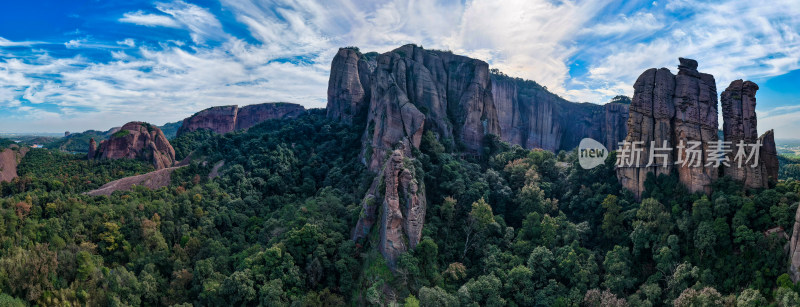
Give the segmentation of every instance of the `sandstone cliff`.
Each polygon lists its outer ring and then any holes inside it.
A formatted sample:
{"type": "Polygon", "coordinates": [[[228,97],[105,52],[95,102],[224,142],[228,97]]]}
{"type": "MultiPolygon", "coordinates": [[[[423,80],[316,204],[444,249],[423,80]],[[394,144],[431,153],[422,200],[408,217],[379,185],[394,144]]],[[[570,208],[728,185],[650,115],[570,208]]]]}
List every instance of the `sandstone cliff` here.
{"type": "Polygon", "coordinates": [[[540,148],[552,151],[570,150],[576,147],[582,139],[587,137],[595,139],[611,150],[625,138],[629,104],[609,103],[602,105],[570,102],[550,92],[535,82],[518,78],[513,78],[500,74],[491,74],[493,99],[496,107],[501,130],[500,136],[502,140],[512,144],[518,144],[525,148],[540,148]]]}
{"type": "Polygon", "coordinates": [[[90,138],[88,152],[87,156],[89,160],[90,160],[94,159],[97,151],[97,146],[96,142],[94,138],[90,138]]]}
{"type": "Polygon", "coordinates": [[[790,256],[790,264],[789,273],[791,278],[794,283],[800,281],[800,205],[796,211],[795,222],[793,228],[791,239],[789,243],[790,256]]]}
{"type": "Polygon", "coordinates": [[[327,116],[330,118],[338,119],[348,123],[352,123],[353,119],[363,117],[370,102],[370,75],[374,71],[376,64],[374,57],[363,56],[359,51],[353,48],[341,48],[333,59],[329,81],[328,90],[327,116]]]}
{"type": "Polygon", "coordinates": [[[183,124],[176,134],[179,135],[201,129],[207,129],[222,134],[237,130],[244,130],[264,121],[271,119],[276,119],[297,117],[305,112],[305,108],[300,105],[288,103],[266,103],[262,104],[249,105],[241,108],[235,105],[229,106],[222,106],[212,107],[199,112],[188,118],[184,119],[183,124]]]}
{"type": "Polygon", "coordinates": [[[697,72],[697,61],[680,58],[680,62],[678,76],[673,75],[667,68],[646,70],[637,80],[634,85],[634,96],[631,102],[626,141],[631,142],[643,141],[641,157],[638,163],[630,166],[624,165],[616,170],[622,186],[633,192],[637,198],[641,198],[647,173],[652,172],[657,175],[677,172],[680,181],[692,192],[700,191],[711,193],[711,184],[718,176],[718,168],[711,166],[706,166],[709,150],[707,142],[717,142],[717,98],[715,81],[712,75],[697,72]],[[658,151],[655,153],[667,155],[669,164],[665,166],[660,158],[654,159],[654,165],[648,167],[651,141],[655,142],[657,148],[662,148],[665,143],[674,150],[666,152],[658,151]],[[688,160],[686,148],[679,148],[680,144],[687,146],[694,141],[702,143],[695,163],[673,164],[680,158],[688,160]]]}
{"type": "Polygon", "coordinates": [[[340,49],[332,63],[332,76],[329,85],[328,117],[352,122],[367,104],[365,118],[367,125],[364,135],[363,158],[371,170],[377,171],[397,143],[406,140],[414,147],[418,147],[424,129],[433,130],[443,143],[459,147],[465,152],[480,153],[484,136],[488,134],[500,135],[500,127],[491,91],[488,63],[442,51],[426,50],[414,45],[406,45],[392,51],[378,55],[370,54],[364,55],[351,48],[340,49]]]}
{"type": "MultiPolygon", "coordinates": [[[[755,111],[756,103],[755,95],[759,87],[751,81],[735,80],[730,85],[721,95],[721,101],[723,112],[723,131],[725,141],[731,142],[732,152],[727,155],[732,164],[724,169],[724,174],[743,183],[746,188],[765,188],[774,185],[777,181],[777,154],[775,148],[774,138],[771,130],[759,137],[757,131],[757,120],[755,111]],[[746,145],[759,143],[763,144],[759,150],[759,162],[756,167],[752,167],[752,162],[744,163],[741,168],[735,161],[734,163],[740,141],[746,145]]],[[[752,149],[748,147],[747,151],[748,155],[752,149]]]]}
{"type": "Polygon", "coordinates": [[[150,124],[141,122],[131,122],[124,125],[119,131],[115,133],[107,140],[101,142],[98,157],[104,159],[118,159],[122,158],[137,159],[148,161],[154,165],[156,169],[160,169],[172,166],[175,162],[175,152],[169,142],[159,128],[150,124]]]}
{"type": "Polygon", "coordinates": [[[377,221],[381,221],[378,247],[392,269],[400,254],[416,247],[420,240],[426,211],[426,201],[424,187],[413,164],[413,159],[409,159],[411,149],[406,145],[402,145],[394,150],[373,182],[362,202],[362,213],[353,233],[353,240],[368,238],[370,232],[377,221]]]}
{"type": "Polygon", "coordinates": [[[0,182],[8,182],[18,177],[17,168],[18,165],[22,159],[30,149],[29,147],[20,147],[14,144],[9,148],[0,151],[0,182]]]}
{"type": "Polygon", "coordinates": [[[507,142],[529,148],[541,148],[553,151],[574,149],[584,137],[594,138],[610,148],[615,148],[626,136],[628,105],[619,102],[602,105],[569,102],[548,91],[534,82],[490,72],[485,62],[443,51],[426,50],[414,45],[406,45],[381,55],[374,53],[361,54],[356,48],[341,48],[332,62],[328,91],[327,117],[348,122],[365,122],[364,143],[361,156],[371,170],[377,171],[391,151],[393,144],[405,140],[417,148],[424,129],[432,131],[443,144],[462,152],[480,153],[486,134],[496,135],[507,142]]]}

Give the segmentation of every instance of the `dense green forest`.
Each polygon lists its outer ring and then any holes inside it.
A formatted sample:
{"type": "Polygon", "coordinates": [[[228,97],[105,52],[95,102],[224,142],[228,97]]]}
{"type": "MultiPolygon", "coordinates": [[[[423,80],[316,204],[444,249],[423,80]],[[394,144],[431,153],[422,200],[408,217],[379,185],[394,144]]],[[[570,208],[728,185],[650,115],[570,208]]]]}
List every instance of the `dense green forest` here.
{"type": "Polygon", "coordinates": [[[615,180],[613,153],[604,165],[588,171],[578,167],[576,153],[526,150],[487,137],[483,157],[463,157],[448,151],[428,132],[415,156],[424,175],[428,204],[422,242],[414,250],[403,255],[393,273],[376,250],[374,239],[356,242],[349,239],[361,211],[359,203],[373,178],[358,158],[363,128],[326,120],[324,110],[313,110],[294,120],[271,120],[243,132],[216,135],[202,131],[184,135],[171,141],[181,159],[192,153],[192,164],[175,172],[171,186],[157,190],[139,188],[106,197],[81,194],[111,180],[152,170],[151,166],[134,160],[88,161],[84,157],[45,149],[31,150],[19,166],[20,177],[0,186],[0,306],[44,305],[317,306],[360,305],[388,306],[390,301],[405,306],[765,306],[795,306],[800,303],[799,288],[787,276],[788,260],[783,233],[766,231],[781,226],[790,236],[800,192],[800,182],[786,179],[770,190],[747,190],[725,177],[716,182],[714,195],[689,194],[674,176],[648,177],[645,199],[638,203],[615,180]],[[226,162],[218,178],[208,180],[211,165],[222,159],[226,162]]]}

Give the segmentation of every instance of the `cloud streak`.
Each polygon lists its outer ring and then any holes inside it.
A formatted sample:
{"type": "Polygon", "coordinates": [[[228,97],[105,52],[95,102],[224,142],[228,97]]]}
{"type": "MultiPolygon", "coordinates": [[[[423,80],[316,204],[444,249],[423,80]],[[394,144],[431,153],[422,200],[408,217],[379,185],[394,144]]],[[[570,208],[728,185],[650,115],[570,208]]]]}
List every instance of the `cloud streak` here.
{"type": "Polygon", "coordinates": [[[149,7],[134,8],[113,18],[114,23],[128,28],[104,42],[89,29],[81,29],[82,37],[65,38],[57,45],[68,50],[69,54],[35,41],[13,41],[0,37],[0,114],[0,131],[42,129],[46,131],[104,129],[132,120],[144,120],[159,124],[177,120],[212,105],[289,101],[312,107],[324,107],[330,62],[339,46],[358,46],[365,51],[385,52],[407,43],[416,43],[428,48],[443,49],[485,60],[509,75],[535,80],[554,92],[571,100],[601,103],[618,94],[632,94],[632,83],[641,72],[650,67],[675,67],[678,55],[698,58],[702,71],[714,73],[722,89],[733,79],[775,76],[799,68],[800,56],[800,8],[786,0],[768,6],[740,0],[709,4],[687,0],[666,5],[644,1],[621,4],[612,1],[484,0],[457,1],[385,0],[367,3],[353,0],[310,1],[282,0],[220,0],[219,7],[205,7],[179,0],[158,2],[149,7]]]}

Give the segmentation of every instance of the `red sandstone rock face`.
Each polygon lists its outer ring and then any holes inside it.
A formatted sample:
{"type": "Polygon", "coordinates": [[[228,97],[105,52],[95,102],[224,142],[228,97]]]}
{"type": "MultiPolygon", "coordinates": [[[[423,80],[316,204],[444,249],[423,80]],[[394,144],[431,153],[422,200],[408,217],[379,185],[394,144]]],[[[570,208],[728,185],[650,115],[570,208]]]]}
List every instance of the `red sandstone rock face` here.
{"type": "Polygon", "coordinates": [[[29,147],[23,147],[21,148],[16,145],[10,145],[14,148],[8,148],[0,152],[0,182],[8,182],[18,177],[17,168],[19,163],[29,150],[29,147]]]}
{"type": "Polygon", "coordinates": [[[218,106],[209,108],[199,112],[183,121],[182,125],[177,134],[178,135],[202,129],[207,129],[222,134],[235,130],[238,110],[238,106],[232,105],[234,106],[218,106]]]}
{"type": "MultiPolygon", "coordinates": [[[[637,198],[641,198],[647,173],[666,174],[677,171],[680,181],[692,192],[700,191],[711,193],[711,183],[718,177],[719,169],[712,166],[706,166],[709,151],[708,142],[717,142],[717,100],[715,82],[712,75],[697,72],[697,61],[681,58],[678,76],[673,75],[667,68],[647,70],[639,77],[634,85],[634,95],[630,109],[626,142],[644,141],[643,150],[639,164],[631,167],[621,167],[617,169],[617,175],[622,185],[633,193],[637,198]],[[650,142],[655,141],[657,147],[662,147],[663,141],[676,150],[668,153],[671,164],[675,162],[679,156],[686,157],[685,150],[679,153],[677,146],[682,143],[687,144],[692,141],[700,141],[703,145],[700,159],[701,167],[694,167],[672,164],[662,168],[658,165],[648,167],[650,142]]],[[[661,159],[656,159],[655,163],[661,164],[661,159]]]]}
{"type": "Polygon", "coordinates": [[[237,114],[236,121],[235,130],[246,130],[260,123],[270,119],[293,118],[305,113],[305,109],[302,105],[287,103],[266,103],[264,104],[249,105],[240,108],[237,114]]]}
{"type": "Polygon", "coordinates": [[[426,202],[424,187],[415,177],[414,168],[411,164],[413,160],[406,158],[409,156],[408,147],[401,146],[401,148],[394,150],[384,165],[382,170],[374,180],[367,194],[362,201],[362,214],[353,233],[353,240],[367,238],[376,221],[381,221],[379,249],[389,264],[393,269],[399,255],[408,250],[415,248],[421,239],[421,234],[425,216],[426,202]],[[383,210],[378,212],[379,207],[383,210]]]}
{"type": "Polygon", "coordinates": [[[266,103],[262,104],[250,105],[240,108],[237,106],[219,106],[206,109],[184,120],[182,125],[178,132],[178,135],[202,129],[207,129],[215,132],[221,134],[237,130],[244,130],[264,121],[271,119],[291,118],[299,116],[305,112],[305,108],[297,104],[285,103],[266,103]]]}
{"type": "Polygon", "coordinates": [[[97,189],[85,193],[88,195],[94,196],[105,195],[107,196],[116,191],[130,191],[135,186],[142,186],[151,189],[157,189],[168,186],[170,183],[172,172],[184,166],[179,166],[177,167],[173,167],[165,168],[144,174],[119,179],[105,184],[97,189]]]}
{"type": "Polygon", "coordinates": [[[89,143],[89,147],[87,156],[89,160],[94,159],[96,154],[97,149],[97,145],[95,140],[93,139],[95,138],[91,138],[89,143]]]}
{"type": "Polygon", "coordinates": [[[149,161],[154,165],[156,169],[160,169],[172,166],[175,162],[175,152],[167,139],[159,128],[150,124],[141,122],[131,122],[126,124],[117,132],[112,135],[108,140],[101,142],[99,157],[103,159],[119,159],[123,158],[138,159],[149,161]]]}

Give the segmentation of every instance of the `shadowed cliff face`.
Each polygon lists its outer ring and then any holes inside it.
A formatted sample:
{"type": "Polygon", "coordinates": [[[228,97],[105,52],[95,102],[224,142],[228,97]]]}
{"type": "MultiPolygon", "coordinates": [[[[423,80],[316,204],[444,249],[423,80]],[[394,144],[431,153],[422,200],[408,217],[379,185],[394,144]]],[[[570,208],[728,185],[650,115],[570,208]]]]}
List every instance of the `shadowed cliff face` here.
{"type": "Polygon", "coordinates": [[[131,122],[124,125],[119,131],[115,133],[107,140],[101,142],[99,157],[103,159],[119,159],[123,158],[144,160],[149,161],[154,165],[156,169],[161,169],[172,166],[175,162],[175,151],[167,139],[158,127],[142,122],[131,122]]]}
{"type": "Polygon", "coordinates": [[[222,106],[212,107],[202,111],[188,118],[184,119],[183,123],[177,134],[178,135],[202,129],[207,129],[215,132],[221,134],[237,130],[245,130],[265,120],[297,117],[305,112],[305,108],[300,105],[288,103],[265,103],[245,106],[241,108],[237,106],[222,106]]]}
{"type": "Polygon", "coordinates": [[[541,148],[553,151],[574,149],[583,138],[590,137],[599,141],[609,148],[615,148],[625,137],[629,105],[617,103],[602,105],[569,102],[548,91],[534,82],[490,73],[485,62],[447,52],[427,50],[413,45],[407,45],[380,55],[374,53],[362,54],[354,48],[341,48],[332,62],[328,91],[327,117],[349,122],[358,121],[367,122],[361,157],[371,170],[377,171],[397,143],[406,140],[417,148],[424,130],[432,130],[442,143],[463,152],[480,154],[485,136],[491,134],[499,136],[502,140],[528,148],[541,148]]]}
{"type": "Polygon", "coordinates": [[[776,185],[778,173],[777,154],[772,130],[768,131],[759,137],[757,130],[757,119],[755,111],[756,103],[755,95],[759,87],[751,81],[735,80],[729,86],[721,95],[721,101],[723,112],[723,131],[725,141],[731,142],[733,152],[728,154],[729,161],[734,161],[738,149],[736,144],[743,142],[747,144],[754,144],[759,141],[762,145],[759,151],[759,162],[757,168],[746,164],[741,167],[736,163],[724,168],[724,174],[736,180],[743,182],[746,188],[765,188],[776,185]]]}
{"type": "Polygon", "coordinates": [[[552,151],[570,150],[576,147],[583,138],[592,138],[602,143],[611,150],[617,147],[617,143],[625,139],[629,105],[620,103],[610,103],[603,105],[587,103],[573,103],[551,93],[533,81],[493,74],[491,78],[493,94],[501,129],[500,139],[511,144],[518,144],[525,148],[540,148],[552,151]]]}
{"type": "Polygon", "coordinates": [[[397,143],[406,140],[414,147],[418,147],[424,128],[435,132],[442,142],[459,147],[467,152],[480,153],[484,136],[488,134],[500,135],[500,128],[492,94],[488,66],[485,62],[440,51],[425,50],[413,45],[407,45],[383,54],[362,54],[351,48],[340,49],[332,63],[328,94],[328,117],[351,121],[363,112],[367,126],[364,136],[363,158],[372,171],[377,171],[397,143]]]}
{"type": "Polygon", "coordinates": [[[656,175],[677,172],[680,181],[692,192],[712,193],[711,185],[722,173],[742,182],[749,188],[764,188],[777,181],[778,162],[772,130],[757,138],[755,106],[755,96],[758,86],[753,82],[734,81],[722,94],[724,140],[731,143],[729,148],[734,152],[728,154],[728,162],[732,166],[719,168],[708,158],[713,151],[711,144],[718,141],[718,104],[715,79],[713,75],[697,72],[697,61],[681,58],[677,77],[666,68],[646,70],[634,84],[634,95],[631,106],[626,141],[631,142],[640,141],[644,142],[639,165],[618,167],[617,175],[622,185],[640,199],[644,189],[644,182],[649,171],[656,175]],[[739,140],[750,145],[760,141],[758,167],[752,168],[752,161],[740,168],[734,162],[739,140]],[[655,159],[656,165],[648,167],[651,140],[660,148],[664,142],[673,149],[668,153],[670,165],[662,168],[660,159],[655,159]],[[692,167],[687,164],[673,164],[680,159],[691,160],[686,148],[678,148],[682,144],[688,147],[692,141],[701,142],[698,167],[692,167]]]}
{"type": "Polygon", "coordinates": [[[713,75],[697,72],[697,61],[681,58],[678,75],[674,75],[666,68],[647,70],[639,77],[634,85],[634,96],[632,100],[626,141],[633,142],[640,141],[644,142],[641,158],[636,165],[617,168],[617,173],[622,185],[633,192],[637,198],[641,198],[647,173],[652,172],[656,175],[677,172],[680,180],[691,192],[700,191],[711,194],[711,182],[717,179],[719,170],[713,166],[705,166],[708,162],[709,143],[718,141],[717,104],[716,86],[713,75]],[[673,164],[680,157],[687,157],[686,149],[677,148],[681,144],[687,145],[695,141],[703,143],[699,157],[700,168],[673,164]],[[666,143],[672,150],[666,153],[658,152],[669,156],[670,165],[663,167],[661,158],[654,160],[654,165],[646,167],[649,162],[650,145],[653,140],[659,149],[666,143]]]}

